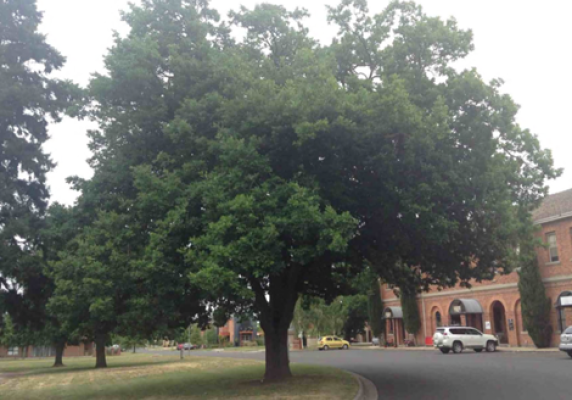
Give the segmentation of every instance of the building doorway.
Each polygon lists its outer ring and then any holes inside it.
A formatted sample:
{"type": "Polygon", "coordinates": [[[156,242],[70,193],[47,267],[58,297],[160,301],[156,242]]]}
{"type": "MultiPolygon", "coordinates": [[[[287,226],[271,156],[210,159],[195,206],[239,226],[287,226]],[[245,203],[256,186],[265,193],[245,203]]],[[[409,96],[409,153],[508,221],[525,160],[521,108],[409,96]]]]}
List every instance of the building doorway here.
{"type": "Polygon", "coordinates": [[[402,321],[403,315],[401,307],[386,307],[383,313],[382,320],[388,324],[385,332],[386,338],[385,336],[386,343],[389,343],[388,335],[392,335],[393,344],[396,348],[400,344],[404,343],[405,335],[405,331],[403,325],[400,321],[402,321]]]}
{"type": "Polygon", "coordinates": [[[449,320],[451,326],[466,326],[473,327],[482,331],[482,325],[483,327],[482,318],[483,310],[479,302],[475,299],[454,299],[449,306],[449,320]]]}
{"type": "Polygon", "coordinates": [[[508,334],[506,324],[506,319],[505,306],[498,300],[492,303],[493,327],[493,334],[497,335],[501,344],[508,344],[508,334]]]}
{"type": "Polygon", "coordinates": [[[557,311],[558,317],[558,330],[563,333],[567,327],[572,326],[572,291],[565,291],[560,294],[557,301],[555,305],[557,311]]]}

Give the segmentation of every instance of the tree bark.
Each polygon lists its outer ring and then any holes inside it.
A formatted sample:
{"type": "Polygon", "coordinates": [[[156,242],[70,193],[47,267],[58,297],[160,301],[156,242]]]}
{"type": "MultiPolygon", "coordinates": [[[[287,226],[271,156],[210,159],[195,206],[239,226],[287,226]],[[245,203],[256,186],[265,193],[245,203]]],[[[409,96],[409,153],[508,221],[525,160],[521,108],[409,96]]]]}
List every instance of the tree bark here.
{"type": "Polygon", "coordinates": [[[107,368],[106,357],[106,335],[102,334],[96,334],[95,338],[96,350],[96,364],[95,368],[107,368]]]}
{"type": "Polygon", "coordinates": [[[55,344],[56,355],[55,356],[55,362],[53,366],[54,367],[62,367],[64,366],[63,361],[63,355],[66,344],[65,342],[59,342],[55,344]]]}
{"type": "Polygon", "coordinates": [[[285,379],[291,377],[292,375],[289,365],[288,336],[288,324],[285,328],[277,327],[277,329],[266,331],[265,329],[265,356],[266,366],[265,370],[264,381],[276,381],[285,379]]]}
{"type": "Polygon", "coordinates": [[[294,310],[298,297],[297,287],[302,275],[303,268],[299,264],[287,270],[281,275],[269,277],[268,292],[268,301],[265,291],[257,280],[251,277],[251,283],[255,296],[255,305],[257,309],[261,326],[265,336],[265,370],[264,381],[278,381],[286,379],[292,376],[289,364],[288,339],[288,330],[294,318],[294,310]]]}

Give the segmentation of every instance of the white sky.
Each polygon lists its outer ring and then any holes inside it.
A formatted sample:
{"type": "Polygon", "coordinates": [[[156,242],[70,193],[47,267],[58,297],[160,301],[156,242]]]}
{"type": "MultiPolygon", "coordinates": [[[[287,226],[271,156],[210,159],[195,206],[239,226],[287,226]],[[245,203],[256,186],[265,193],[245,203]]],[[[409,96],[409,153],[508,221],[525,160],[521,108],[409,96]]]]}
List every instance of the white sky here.
{"type": "MultiPolygon", "coordinates": [[[[486,80],[499,77],[505,80],[504,91],[510,94],[521,107],[517,122],[538,135],[543,147],[552,149],[556,166],[566,169],[562,177],[549,183],[552,193],[572,188],[572,137],[568,121],[569,105],[568,98],[572,90],[570,73],[572,26],[568,21],[572,11],[572,2],[565,0],[526,1],[516,0],[418,0],[428,14],[445,18],[454,16],[462,28],[473,30],[476,49],[462,65],[469,67],[476,67],[486,80]]],[[[112,30],[127,31],[119,17],[119,10],[127,8],[128,0],[38,0],[38,8],[44,12],[44,20],[40,30],[48,35],[48,41],[67,57],[67,64],[59,75],[86,86],[92,73],[103,70],[103,57],[112,43],[112,30]]],[[[73,175],[89,178],[92,172],[86,162],[90,154],[86,132],[91,126],[90,122],[67,119],[61,123],[50,127],[51,138],[45,147],[58,165],[48,178],[53,200],[71,205],[77,196],[65,182],[66,177],[73,175]]],[[[304,7],[311,13],[311,18],[305,22],[314,37],[328,44],[336,31],[334,27],[327,25],[325,5],[337,5],[340,0],[266,0],[267,3],[282,4],[289,8],[304,7]]],[[[251,7],[262,1],[250,0],[211,0],[211,6],[225,16],[230,9],[236,9],[241,5],[251,7]]],[[[370,9],[374,12],[381,11],[390,0],[370,0],[370,9]]]]}

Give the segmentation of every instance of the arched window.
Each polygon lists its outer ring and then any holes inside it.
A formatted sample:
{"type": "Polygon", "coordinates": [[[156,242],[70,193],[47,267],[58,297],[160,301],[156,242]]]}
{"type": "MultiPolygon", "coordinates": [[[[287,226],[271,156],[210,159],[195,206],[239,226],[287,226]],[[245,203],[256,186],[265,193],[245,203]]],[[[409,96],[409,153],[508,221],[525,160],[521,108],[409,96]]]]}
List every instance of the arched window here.
{"type": "Polygon", "coordinates": [[[436,327],[441,327],[442,325],[442,320],[441,315],[439,311],[437,311],[435,315],[436,327]]]}

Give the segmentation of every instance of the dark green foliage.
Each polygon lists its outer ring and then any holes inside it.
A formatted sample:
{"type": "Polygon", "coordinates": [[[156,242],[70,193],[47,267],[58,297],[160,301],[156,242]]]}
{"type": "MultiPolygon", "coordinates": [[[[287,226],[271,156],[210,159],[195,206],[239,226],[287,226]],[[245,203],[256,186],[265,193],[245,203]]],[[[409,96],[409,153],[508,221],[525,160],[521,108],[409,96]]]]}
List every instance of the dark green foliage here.
{"type": "Polygon", "coordinates": [[[359,334],[364,334],[365,330],[364,330],[368,317],[368,299],[367,295],[356,295],[352,296],[348,296],[344,297],[344,301],[348,303],[346,307],[346,318],[342,330],[345,339],[348,340],[355,337],[359,334]]]}
{"type": "Polygon", "coordinates": [[[125,38],[118,37],[106,60],[107,73],[95,77],[90,86],[99,129],[91,133],[95,175],[91,181],[73,180],[82,193],[78,207],[87,227],[56,266],[57,298],[51,303],[86,332],[165,330],[187,325],[198,316],[202,326],[214,307],[218,325],[225,315],[255,314],[265,332],[268,380],[289,376],[287,334],[299,295],[316,298],[341,308],[340,296],[353,294],[352,279],[370,265],[377,276],[394,283],[414,265],[418,268],[416,287],[488,278],[498,269],[508,271],[515,266],[514,248],[522,225],[515,210],[524,203],[530,211],[546,192],[545,179],[556,177],[550,152],[541,149],[536,137],[514,123],[518,107],[508,95],[501,94],[501,81],[484,82],[475,70],[457,72],[451,65],[472,50],[472,32],[460,30],[456,23],[429,17],[411,2],[394,2],[381,14],[371,18],[364,0],[344,0],[339,7],[330,9],[329,20],[340,27],[332,46],[318,47],[303,25],[304,12],[266,4],[232,13],[232,23],[246,29],[246,40],[236,44],[206,1],[146,0],[123,15],[132,30],[125,38]]]}
{"type": "Polygon", "coordinates": [[[519,273],[519,279],[518,286],[521,297],[521,309],[524,329],[528,332],[536,347],[541,348],[549,347],[553,330],[550,320],[551,303],[550,299],[546,297],[545,287],[541,277],[536,253],[534,243],[528,239],[521,246],[521,269],[519,273]]]}
{"type": "Polygon", "coordinates": [[[419,312],[419,310],[416,299],[416,291],[412,289],[404,290],[401,287],[401,293],[400,297],[403,314],[403,320],[404,326],[407,332],[415,335],[418,333],[421,326],[421,322],[419,312]]]}
{"type": "Polygon", "coordinates": [[[373,279],[371,285],[370,292],[368,298],[368,323],[374,337],[381,337],[385,328],[385,324],[382,319],[383,315],[383,304],[380,291],[380,283],[377,279],[373,279]]]}
{"type": "Polygon", "coordinates": [[[64,82],[50,77],[51,73],[61,68],[65,60],[56,50],[45,42],[45,37],[37,31],[43,15],[36,9],[36,0],[2,0],[0,4],[0,288],[3,292],[17,290],[17,285],[22,285],[39,272],[35,269],[36,263],[30,253],[37,243],[37,234],[41,226],[40,216],[45,212],[49,195],[46,185],[46,174],[54,166],[49,157],[41,147],[48,139],[48,120],[59,121],[64,110],[71,106],[72,94],[79,94],[79,90],[68,82],[64,82]]]}
{"type": "Polygon", "coordinates": [[[49,76],[63,66],[65,59],[45,41],[45,36],[37,32],[43,16],[37,9],[35,0],[2,0],[0,4],[0,313],[9,312],[20,346],[52,344],[67,340],[67,333],[61,331],[56,321],[47,314],[45,305],[53,290],[53,283],[45,274],[46,263],[57,251],[58,246],[47,237],[52,221],[41,220],[46,210],[49,194],[46,184],[46,175],[54,165],[42,147],[48,139],[48,121],[59,122],[64,111],[74,114],[73,101],[81,99],[82,92],[70,82],[58,80],[49,76]]]}

